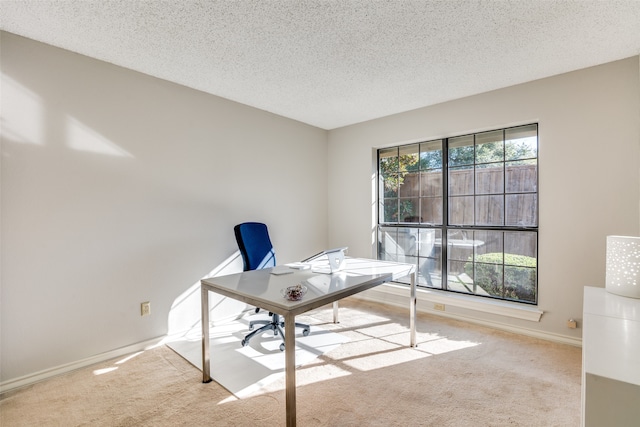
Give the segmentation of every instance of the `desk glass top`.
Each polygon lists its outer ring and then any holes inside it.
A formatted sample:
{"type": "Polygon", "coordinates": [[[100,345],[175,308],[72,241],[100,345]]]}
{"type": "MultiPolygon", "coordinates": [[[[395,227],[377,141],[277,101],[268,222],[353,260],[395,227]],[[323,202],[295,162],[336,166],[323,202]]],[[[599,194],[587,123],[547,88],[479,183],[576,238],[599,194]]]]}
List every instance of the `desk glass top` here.
{"type": "Polygon", "coordinates": [[[202,286],[211,291],[284,315],[291,314],[296,315],[389,281],[403,277],[413,272],[415,267],[409,264],[387,263],[389,262],[352,258],[346,258],[344,267],[341,271],[331,274],[322,272],[328,267],[321,262],[311,263],[310,269],[290,269],[291,273],[273,274],[274,270],[278,272],[286,271],[288,267],[278,266],[275,270],[271,268],[215,277],[202,280],[202,286]],[[282,290],[300,283],[308,288],[306,295],[299,301],[291,301],[282,296],[282,290]]]}

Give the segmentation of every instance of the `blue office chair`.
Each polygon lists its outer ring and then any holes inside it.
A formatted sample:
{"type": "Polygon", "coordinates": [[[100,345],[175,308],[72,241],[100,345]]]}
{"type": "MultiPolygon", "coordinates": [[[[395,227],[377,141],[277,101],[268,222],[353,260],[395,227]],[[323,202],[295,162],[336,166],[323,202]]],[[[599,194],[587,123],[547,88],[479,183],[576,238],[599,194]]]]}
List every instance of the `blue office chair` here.
{"type": "MultiPolygon", "coordinates": [[[[244,271],[274,267],[276,264],[275,251],[270,240],[266,224],[254,222],[247,222],[234,226],[234,232],[238,246],[243,259],[244,267],[244,271]]],[[[272,329],[275,335],[280,334],[283,342],[280,346],[281,351],[285,350],[283,326],[284,328],[284,323],[278,314],[270,312],[271,320],[260,320],[250,321],[249,328],[250,332],[242,341],[242,346],[247,346],[251,338],[256,335],[272,329]],[[255,331],[254,326],[259,324],[264,325],[255,331]]],[[[310,326],[305,324],[295,323],[296,327],[303,328],[303,335],[306,336],[310,334],[310,326]]],[[[257,313],[260,308],[256,308],[257,313]]]]}

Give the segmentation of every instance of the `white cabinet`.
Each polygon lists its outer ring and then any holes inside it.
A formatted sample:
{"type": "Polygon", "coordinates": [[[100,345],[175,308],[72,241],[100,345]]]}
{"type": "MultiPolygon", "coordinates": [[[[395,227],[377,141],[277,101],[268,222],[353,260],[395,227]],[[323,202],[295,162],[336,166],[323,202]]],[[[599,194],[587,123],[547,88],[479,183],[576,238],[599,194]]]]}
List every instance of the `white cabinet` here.
{"type": "Polygon", "coordinates": [[[606,427],[640,426],[640,299],[624,297],[609,293],[603,288],[585,287],[584,292],[582,356],[583,354],[582,377],[582,426],[587,427],[606,427]]]}

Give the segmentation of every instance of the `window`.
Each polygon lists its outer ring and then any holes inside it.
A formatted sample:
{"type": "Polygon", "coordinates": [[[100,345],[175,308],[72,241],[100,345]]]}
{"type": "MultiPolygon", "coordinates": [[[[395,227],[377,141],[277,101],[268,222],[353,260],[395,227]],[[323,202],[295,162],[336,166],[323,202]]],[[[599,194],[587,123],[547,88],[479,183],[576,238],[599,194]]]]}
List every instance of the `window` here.
{"type": "Polygon", "coordinates": [[[378,150],[378,258],[416,264],[418,268],[418,286],[532,304],[537,304],[538,178],[538,125],[521,126],[382,149],[378,150]]]}

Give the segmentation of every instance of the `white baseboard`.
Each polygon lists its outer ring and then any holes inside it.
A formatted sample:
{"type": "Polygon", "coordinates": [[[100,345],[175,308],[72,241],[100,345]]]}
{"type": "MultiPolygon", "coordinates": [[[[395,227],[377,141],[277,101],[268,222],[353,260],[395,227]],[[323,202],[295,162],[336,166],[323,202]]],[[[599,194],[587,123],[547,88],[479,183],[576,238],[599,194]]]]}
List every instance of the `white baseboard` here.
{"type": "MultiPolygon", "coordinates": [[[[514,325],[507,322],[490,321],[473,316],[472,311],[467,314],[456,313],[452,314],[430,308],[437,304],[449,305],[466,309],[500,315],[506,319],[515,318],[535,322],[539,321],[544,312],[535,307],[527,306],[486,299],[479,300],[469,296],[453,294],[422,289],[418,289],[417,294],[417,311],[433,314],[453,319],[469,321],[468,322],[523,335],[543,339],[554,342],[580,347],[582,346],[582,340],[571,336],[562,335],[514,325]]],[[[405,285],[400,285],[388,283],[355,295],[352,297],[385,304],[390,304],[401,307],[407,307],[410,289],[405,285]]]]}
{"type": "MultiPolygon", "coordinates": [[[[55,367],[50,368],[20,377],[0,382],[0,394],[41,381],[59,375],[114,358],[133,353],[149,349],[181,336],[190,331],[185,330],[184,331],[174,332],[171,336],[165,335],[110,351],[77,361],[55,367]]],[[[249,306],[240,313],[235,315],[229,315],[223,318],[216,319],[211,321],[211,326],[222,324],[235,320],[249,312],[253,312],[254,308],[249,306]]]]}
{"type": "Polygon", "coordinates": [[[146,350],[155,346],[162,342],[165,337],[161,336],[156,338],[130,345],[93,356],[77,361],[55,367],[50,368],[20,377],[4,381],[0,383],[0,394],[41,381],[55,376],[69,372],[91,365],[106,361],[107,360],[140,351],[146,350]]]}

